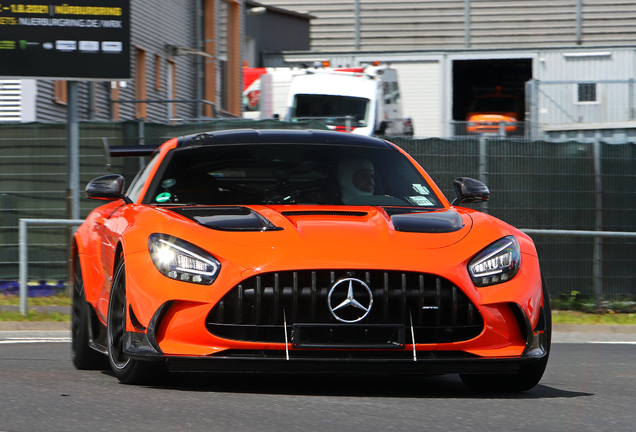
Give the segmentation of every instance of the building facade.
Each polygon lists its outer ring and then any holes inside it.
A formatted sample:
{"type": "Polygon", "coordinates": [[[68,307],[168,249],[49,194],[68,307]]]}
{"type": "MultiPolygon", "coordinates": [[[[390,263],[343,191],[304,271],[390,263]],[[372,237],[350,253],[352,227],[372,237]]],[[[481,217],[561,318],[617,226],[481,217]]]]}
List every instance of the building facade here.
{"type": "Polygon", "coordinates": [[[266,57],[266,67],[327,60],[335,66],[354,66],[375,61],[387,62],[398,70],[402,94],[403,112],[412,118],[416,136],[453,136],[457,131],[457,124],[465,121],[472,100],[477,94],[496,91],[497,86],[522,100],[524,107],[519,116],[526,125],[523,133],[536,138],[574,138],[590,136],[631,137],[636,129],[634,113],[634,72],[636,64],[636,31],[632,25],[636,16],[636,2],[623,0],[404,0],[397,3],[380,0],[347,0],[340,2],[319,0],[263,0],[264,3],[313,15],[310,52],[287,51],[281,54],[271,54],[266,57]]]}
{"type": "MultiPolygon", "coordinates": [[[[131,79],[124,81],[84,81],[79,84],[79,121],[139,120],[157,122],[240,115],[241,63],[245,21],[243,0],[130,0],[131,26],[131,79]]],[[[67,115],[67,84],[64,80],[24,79],[17,78],[0,80],[0,121],[41,122],[64,122],[67,115]]]]}

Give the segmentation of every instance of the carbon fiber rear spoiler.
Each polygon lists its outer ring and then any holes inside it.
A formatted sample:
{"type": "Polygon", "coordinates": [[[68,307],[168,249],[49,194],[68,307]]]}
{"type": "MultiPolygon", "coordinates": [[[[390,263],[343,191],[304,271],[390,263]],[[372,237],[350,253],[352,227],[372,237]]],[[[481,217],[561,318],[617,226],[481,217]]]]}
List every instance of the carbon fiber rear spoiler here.
{"type": "Polygon", "coordinates": [[[112,147],[108,146],[107,150],[109,155],[112,157],[135,157],[150,156],[159,146],[134,145],[132,146],[114,146],[112,147]]]}
{"type": "Polygon", "coordinates": [[[150,145],[114,146],[110,146],[107,138],[103,137],[102,139],[104,147],[106,158],[108,159],[111,157],[139,157],[148,156],[152,155],[159,145],[150,145]]]}
{"type": "Polygon", "coordinates": [[[156,151],[159,146],[155,145],[151,145],[117,146],[113,147],[109,145],[108,139],[104,137],[102,139],[104,146],[106,165],[107,170],[110,172],[112,166],[111,163],[111,157],[143,157],[152,155],[156,151]]]}

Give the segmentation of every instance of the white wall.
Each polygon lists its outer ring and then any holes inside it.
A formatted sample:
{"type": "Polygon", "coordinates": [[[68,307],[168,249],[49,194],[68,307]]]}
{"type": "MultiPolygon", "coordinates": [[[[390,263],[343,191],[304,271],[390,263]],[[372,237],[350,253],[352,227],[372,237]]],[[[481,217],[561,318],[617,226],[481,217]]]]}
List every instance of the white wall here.
{"type": "Polygon", "coordinates": [[[442,132],[441,105],[441,67],[439,62],[435,61],[424,62],[392,63],[391,66],[397,70],[401,96],[403,117],[411,117],[414,128],[414,136],[421,137],[440,137],[442,132]]]}

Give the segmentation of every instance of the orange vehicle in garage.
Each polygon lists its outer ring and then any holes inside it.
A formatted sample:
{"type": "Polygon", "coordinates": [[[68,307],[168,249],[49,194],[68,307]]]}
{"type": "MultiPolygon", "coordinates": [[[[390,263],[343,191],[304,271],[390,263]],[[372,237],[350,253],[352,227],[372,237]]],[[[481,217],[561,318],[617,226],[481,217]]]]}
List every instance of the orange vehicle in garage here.
{"type": "Polygon", "coordinates": [[[521,120],[521,115],[523,110],[521,98],[508,94],[503,94],[501,86],[497,86],[494,93],[476,96],[471,101],[468,113],[466,117],[467,125],[467,132],[472,133],[498,133],[502,131],[502,122],[506,134],[514,133],[518,130],[518,126],[517,122],[521,120]]]}
{"type": "Polygon", "coordinates": [[[155,150],[145,146],[115,149],[110,153],[150,156],[149,161],[125,192],[123,176],[109,175],[92,180],[86,188],[87,197],[107,201],[89,214],[74,236],[74,282],[72,316],[72,356],[77,369],[109,368],[123,384],[151,381],[159,371],[226,371],[424,374],[457,374],[472,389],[517,391],[530,390],[540,381],[548,361],[551,333],[550,303],[534,244],[526,234],[500,220],[463,205],[487,200],[491,192],[482,182],[461,176],[454,181],[456,197],[451,205],[427,173],[408,154],[390,142],[371,137],[327,131],[240,130],[203,133],[172,139],[155,150]]]}

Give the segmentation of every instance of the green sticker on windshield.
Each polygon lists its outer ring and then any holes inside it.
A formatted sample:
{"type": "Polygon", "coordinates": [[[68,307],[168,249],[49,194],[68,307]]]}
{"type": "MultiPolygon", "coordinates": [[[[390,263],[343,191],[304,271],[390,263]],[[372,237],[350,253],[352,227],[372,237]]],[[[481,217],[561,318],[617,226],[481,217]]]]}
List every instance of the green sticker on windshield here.
{"type": "Polygon", "coordinates": [[[164,193],[161,193],[155,198],[156,202],[162,203],[167,201],[170,200],[171,196],[171,194],[167,192],[162,192],[164,193]]]}

